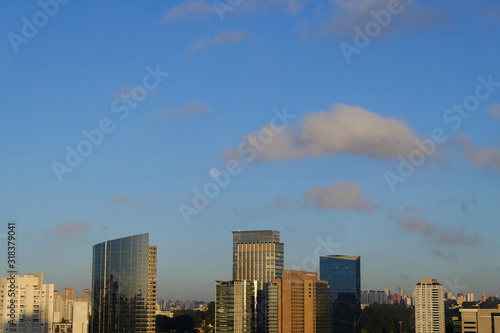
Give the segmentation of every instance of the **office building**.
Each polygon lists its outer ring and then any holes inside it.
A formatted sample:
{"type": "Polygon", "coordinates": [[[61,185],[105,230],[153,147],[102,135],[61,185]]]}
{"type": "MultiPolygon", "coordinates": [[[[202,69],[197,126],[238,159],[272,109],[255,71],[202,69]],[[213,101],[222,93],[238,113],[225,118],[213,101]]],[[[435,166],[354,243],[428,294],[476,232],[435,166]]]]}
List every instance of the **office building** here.
{"type": "Polygon", "coordinates": [[[444,291],[442,285],[438,283],[436,279],[428,278],[422,278],[420,282],[416,285],[414,293],[415,313],[415,333],[429,333],[433,332],[440,333],[445,333],[445,318],[444,291]]]}
{"type": "Polygon", "coordinates": [[[330,287],[332,304],[332,324],[335,332],[342,333],[361,333],[361,327],[360,322],[361,310],[360,301],[361,293],[360,256],[329,255],[320,257],[320,279],[328,282],[330,287]]]}
{"type": "Polygon", "coordinates": [[[21,333],[28,332],[51,333],[53,324],[54,288],[54,284],[43,284],[43,274],[38,274],[27,274],[22,277],[16,274],[13,278],[2,277],[0,284],[0,328],[1,332],[16,332],[21,333]],[[14,295],[8,290],[15,289],[14,295]],[[11,284],[15,284],[15,288],[11,288],[11,284]],[[14,304],[11,311],[11,304],[14,304]],[[15,315],[12,318],[11,314],[15,315]]]}
{"type": "Polygon", "coordinates": [[[259,284],[257,281],[216,281],[215,292],[215,301],[216,305],[215,320],[216,333],[248,333],[255,332],[255,327],[258,327],[257,318],[257,303],[259,284]]]}
{"type": "Polygon", "coordinates": [[[154,309],[150,310],[151,304],[156,305],[156,281],[150,280],[156,277],[156,261],[150,257],[157,252],[149,246],[149,234],[142,234],[108,241],[94,245],[93,250],[92,283],[92,314],[91,333],[129,332],[155,332],[154,326],[154,309]],[[155,273],[153,275],[153,265],[155,273]]]}
{"type": "Polygon", "coordinates": [[[262,230],[258,231],[233,231],[233,280],[261,281],[263,283],[270,283],[272,279],[281,277],[284,261],[284,244],[280,242],[280,236],[279,231],[267,230],[262,230]]]}
{"type": "Polygon", "coordinates": [[[399,285],[398,288],[398,293],[401,299],[403,296],[403,291],[402,286],[399,285]]]}
{"type": "Polygon", "coordinates": [[[63,291],[63,299],[66,300],[73,300],[73,302],[76,298],[76,294],[75,289],[71,288],[64,288],[63,291]]]}
{"type": "Polygon", "coordinates": [[[476,308],[472,309],[460,309],[461,315],[462,333],[500,333],[500,306],[496,309],[480,309],[476,308]]]}
{"type": "Polygon", "coordinates": [[[383,304],[388,304],[388,299],[387,294],[383,291],[375,291],[371,290],[369,291],[365,291],[361,292],[361,296],[360,301],[363,304],[376,304],[374,303],[383,304]]]}
{"type": "Polygon", "coordinates": [[[281,279],[273,279],[270,285],[266,286],[267,302],[267,333],[307,333],[311,332],[322,333],[330,333],[332,328],[331,325],[331,296],[329,287],[327,281],[318,281],[318,274],[310,272],[288,270],[284,270],[283,275],[281,279]]]}

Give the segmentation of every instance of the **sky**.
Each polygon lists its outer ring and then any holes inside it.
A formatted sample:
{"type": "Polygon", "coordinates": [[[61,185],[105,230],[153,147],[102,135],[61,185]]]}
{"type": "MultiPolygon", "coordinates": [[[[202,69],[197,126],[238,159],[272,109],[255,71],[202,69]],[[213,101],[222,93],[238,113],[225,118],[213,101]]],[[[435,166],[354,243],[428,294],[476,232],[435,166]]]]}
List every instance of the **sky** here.
{"type": "MultiPolygon", "coordinates": [[[[17,268],[20,274],[42,272],[46,283],[78,289],[91,288],[92,246],[104,241],[146,232],[158,250],[158,298],[214,300],[214,280],[231,280],[232,234],[234,230],[279,230],[285,247],[285,268],[318,271],[318,255],[334,254],[361,255],[362,290],[396,290],[399,284],[409,295],[420,278],[432,277],[456,293],[500,293],[500,258],[498,254],[500,182],[500,6],[494,1],[329,0],[112,1],[40,0],[0,2],[0,156],[0,238],[5,251],[8,222],[16,221],[17,268]]],[[[0,259],[3,272],[7,271],[7,252],[0,259]]]]}

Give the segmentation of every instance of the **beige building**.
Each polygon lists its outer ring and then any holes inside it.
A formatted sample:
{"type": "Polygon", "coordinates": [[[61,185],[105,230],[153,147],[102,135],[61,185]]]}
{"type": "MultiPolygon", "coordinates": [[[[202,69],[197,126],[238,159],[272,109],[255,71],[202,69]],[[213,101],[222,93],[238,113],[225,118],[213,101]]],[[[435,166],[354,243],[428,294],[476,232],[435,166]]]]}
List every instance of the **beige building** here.
{"type": "Polygon", "coordinates": [[[156,301],[157,273],[157,246],[149,246],[148,267],[148,285],[147,314],[148,320],[147,324],[147,328],[148,332],[155,332],[156,324],[156,301]]]}
{"type": "Polygon", "coordinates": [[[442,285],[438,283],[436,279],[428,278],[422,278],[420,282],[416,285],[414,292],[415,316],[415,329],[416,333],[445,333],[445,316],[444,293],[442,285]]]}
{"type": "Polygon", "coordinates": [[[52,333],[53,318],[54,284],[43,284],[43,273],[38,274],[27,274],[22,277],[16,274],[11,277],[2,277],[0,284],[0,330],[3,332],[16,332],[20,333],[27,332],[52,333]],[[15,290],[14,294],[10,290],[15,290]],[[15,327],[10,325],[15,323],[15,327]]]}
{"type": "Polygon", "coordinates": [[[263,283],[269,283],[274,278],[279,278],[283,269],[284,259],[284,244],[280,242],[280,236],[279,231],[269,230],[261,230],[259,231],[233,231],[233,280],[261,281],[263,283]]]}
{"type": "Polygon", "coordinates": [[[272,279],[271,285],[267,287],[268,303],[267,333],[297,333],[301,332],[306,333],[327,333],[331,332],[331,301],[330,290],[327,282],[318,280],[318,274],[316,273],[301,271],[283,270],[282,279],[272,279]]]}
{"type": "Polygon", "coordinates": [[[76,292],[74,288],[65,288],[63,289],[64,295],[63,299],[66,300],[73,300],[73,302],[76,298],[76,292]]]}
{"type": "Polygon", "coordinates": [[[461,315],[462,329],[462,333],[500,333],[500,305],[498,309],[460,309],[461,315]]]}
{"type": "Polygon", "coordinates": [[[73,304],[72,330],[73,333],[88,333],[89,329],[89,320],[88,309],[89,305],[88,302],[78,299],[73,304]]]}

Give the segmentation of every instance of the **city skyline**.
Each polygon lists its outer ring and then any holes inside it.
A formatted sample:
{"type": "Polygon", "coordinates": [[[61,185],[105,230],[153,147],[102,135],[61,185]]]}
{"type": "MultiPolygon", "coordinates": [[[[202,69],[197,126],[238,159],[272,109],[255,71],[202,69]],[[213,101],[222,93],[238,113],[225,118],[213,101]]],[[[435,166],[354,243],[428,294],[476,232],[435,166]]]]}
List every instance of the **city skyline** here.
{"type": "MultiPolygon", "coordinates": [[[[75,288],[77,296],[91,285],[92,245],[145,232],[158,248],[158,298],[213,300],[214,280],[230,281],[232,277],[231,230],[278,230],[285,246],[285,270],[319,271],[319,256],[343,254],[361,256],[362,290],[396,289],[399,284],[408,293],[423,276],[435,278],[451,292],[477,295],[499,293],[500,263],[497,252],[500,163],[500,58],[500,5],[490,0],[436,3],[428,0],[303,1],[297,0],[215,2],[227,5],[221,9],[208,0],[189,0],[147,4],[136,2],[110,3],[45,0],[26,3],[0,2],[0,82],[3,108],[0,117],[0,246],[6,246],[7,222],[16,220],[18,274],[38,272],[62,294],[65,287],[75,288]]],[[[0,253],[0,269],[7,272],[6,256],[0,253]]]]}

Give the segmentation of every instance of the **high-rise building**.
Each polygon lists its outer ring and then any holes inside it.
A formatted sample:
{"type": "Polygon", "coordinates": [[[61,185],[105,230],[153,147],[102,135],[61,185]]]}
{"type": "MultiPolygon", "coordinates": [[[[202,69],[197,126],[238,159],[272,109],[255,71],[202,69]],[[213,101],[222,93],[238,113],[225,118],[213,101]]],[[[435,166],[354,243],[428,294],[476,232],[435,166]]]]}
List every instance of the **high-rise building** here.
{"type": "Polygon", "coordinates": [[[216,281],[215,292],[215,302],[216,306],[215,317],[215,325],[217,333],[248,333],[255,332],[257,316],[257,300],[259,287],[257,281],[216,281]]]}
{"type": "Polygon", "coordinates": [[[320,279],[328,282],[330,287],[332,304],[332,316],[334,331],[340,333],[361,333],[361,325],[360,321],[361,311],[360,301],[361,293],[360,256],[329,255],[320,257],[320,279]]]}
{"type": "Polygon", "coordinates": [[[482,294],[481,297],[481,302],[485,302],[488,298],[488,295],[486,294],[482,294]]]}
{"type": "Polygon", "coordinates": [[[151,304],[156,304],[156,281],[152,281],[156,276],[156,261],[155,255],[156,249],[152,250],[149,244],[149,234],[142,234],[108,241],[94,245],[93,250],[92,285],[92,316],[91,333],[129,332],[155,332],[154,325],[154,308],[150,309],[151,304]],[[153,265],[155,274],[153,274],[153,265]]]}
{"type": "Polygon", "coordinates": [[[260,332],[264,329],[265,321],[265,312],[264,285],[270,283],[272,279],[281,277],[284,263],[284,244],[280,242],[280,235],[278,231],[270,230],[259,230],[257,231],[233,231],[233,281],[216,281],[216,312],[219,320],[216,320],[216,331],[225,330],[228,326],[226,318],[233,318],[235,322],[235,331],[247,332],[250,328],[253,332],[260,332]],[[255,286],[255,301],[251,307],[247,304],[249,300],[238,296],[238,294],[231,298],[233,304],[228,307],[228,295],[232,292],[241,292],[243,296],[248,293],[253,293],[253,286],[255,286]],[[251,324],[251,328],[244,324],[248,318],[242,320],[237,313],[244,317],[249,311],[253,311],[251,324]],[[233,314],[224,311],[238,311],[233,314]]]}
{"type": "Polygon", "coordinates": [[[82,300],[87,302],[90,303],[91,299],[91,290],[89,289],[83,289],[82,292],[82,300]]]}
{"type": "Polygon", "coordinates": [[[383,291],[375,291],[371,290],[369,291],[365,291],[361,292],[361,296],[360,301],[363,304],[372,304],[376,303],[381,304],[388,304],[388,299],[387,294],[383,291]]]}
{"type": "Polygon", "coordinates": [[[467,302],[475,302],[476,300],[475,294],[473,293],[468,293],[467,296],[467,302]]]}
{"type": "Polygon", "coordinates": [[[500,306],[496,309],[480,309],[476,308],[470,309],[460,309],[461,315],[461,331],[465,333],[500,333],[500,306]]]}
{"type": "Polygon", "coordinates": [[[281,279],[273,279],[270,285],[266,286],[267,292],[267,333],[307,333],[311,332],[322,333],[330,333],[332,328],[331,325],[331,296],[329,287],[327,281],[318,281],[318,274],[310,272],[288,270],[284,270],[283,275],[281,279]]]}
{"type": "Polygon", "coordinates": [[[148,295],[147,316],[148,320],[147,329],[148,332],[155,332],[156,328],[156,298],[157,276],[157,247],[149,245],[148,258],[148,295]]]}
{"type": "Polygon", "coordinates": [[[233,280],[261,281],[263,283],[269,283],[272,279],[281,277],[284,261],[284,244],[280,242],[280,236],[279,231],[269,230],[262,230],[258,231],[233,231],[233,280]]]}
{"type": "Polygon", "coordinates": [[[76,293],[75,289],[71,288],[64,288],[64,300],[73,300],[73,302],[76,298],[76,293]]]}
{"type": "Polygon", "coordinates": [[[398,293],[401,299],[403,296],[403,290],[402,286],[398,285],[398,293]]]}
{"type": "Polygon", "coordinates": [[[87,302],[82,300],[76,300],[73,304],[72,330],[72,333],[87,333],[89,324],[88,319],[89,319],[88,308],[89,306],[87,302]]]}
{"type": "Polygon", "coordinates": [[[422,278],[420,282],[416,285],[414,294],[415,314],[415,325],[416,333],[429,333],[433,332],[440,333],[445,333],[445,319],[444,296],[444,291],[442,285],[438,283],[436,279],[428,278],[422,278]]]}
{"type": "Polygon", "coordinates": [[[492,298],[498,298],[498,294],[496,293],[492,293],[492,298]]]}
{"type": "Polygon", "coordinates": [[[30,332],[48,333],[52,332],[54,305],[54,284],[43,284],[43,273],[37,274],[27,274],[22,277],[16,274],[12,277],[2,277],[0,284],[0,332],[30,332]],[[10,290],[15,290],[14,294],[10,290]]]}

